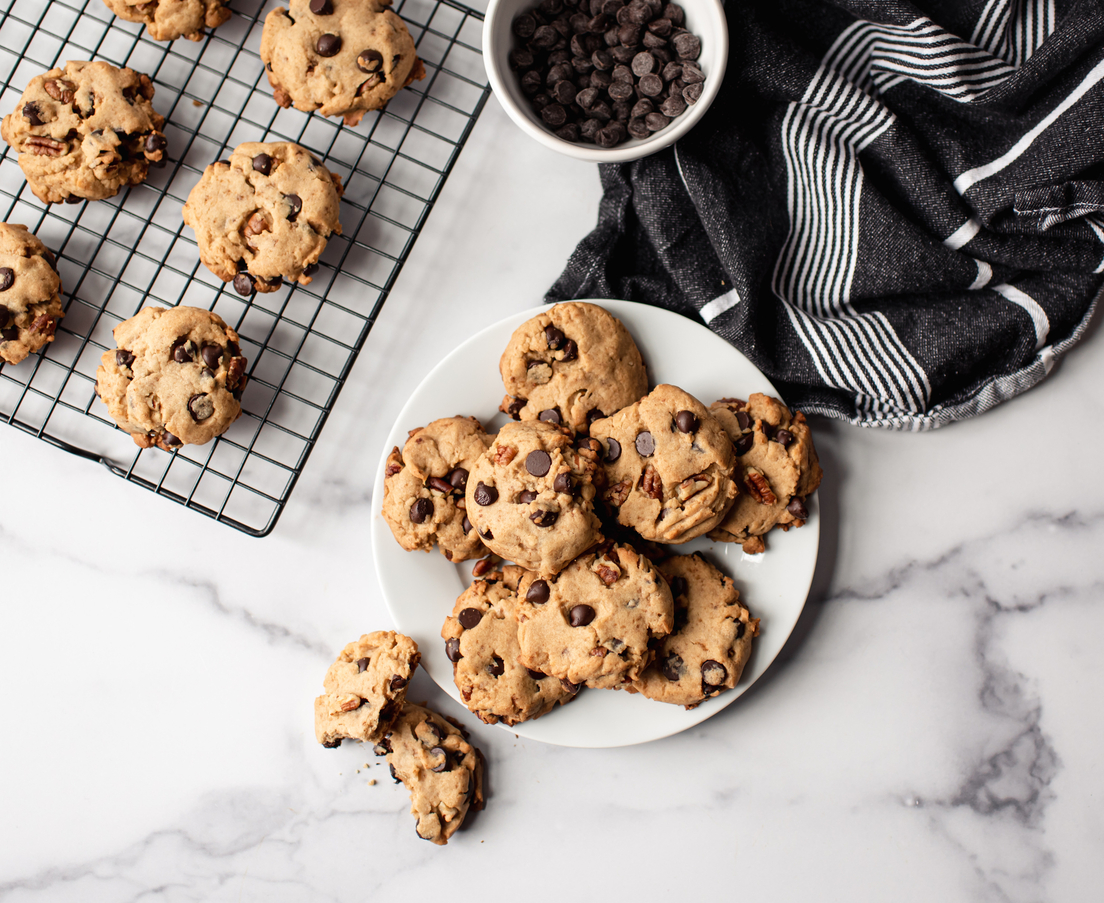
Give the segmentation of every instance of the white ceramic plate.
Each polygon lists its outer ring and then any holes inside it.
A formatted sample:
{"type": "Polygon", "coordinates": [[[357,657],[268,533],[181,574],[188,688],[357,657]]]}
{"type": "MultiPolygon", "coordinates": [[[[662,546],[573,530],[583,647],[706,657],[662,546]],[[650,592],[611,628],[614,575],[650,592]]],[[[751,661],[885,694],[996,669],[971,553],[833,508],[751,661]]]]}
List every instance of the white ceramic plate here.
{"type": "MultiPolygon", "coordinates": [[[[761,619],[760,633],[738,686],[690,710],[621,691],[583,690],[575,700],[536,720],[505,728],[519,735],[546,742],[573,747],[609,747],[629,745],[665,737],[698,724],[730,704],[758,679],[781,650],[804,606],[813,575],[819,543],[818,509],[815,494],[807,503],[810,518],[802,529],[770,533],[767,553],[749,557],[738,544],[712,542],[703,538],[674,549],[681,553],[699,551],[733,578],[753,616],[761,619]]],[[[542,306],[513,315],[475,334],[449,354],[427,375],[400,413],[382,451],[376,485],[372,539],[379,580],[397,629],[415,639],[422,653],[422,665],[438,686],[460,701],[439,631],[459,594],[470,584],[473,561],[451,564],[440,553],[405,552],[394,539],[381,513],[385,461],[393,445],[403,447],[409,430],[438,418],[459,414],[476,416],[491,433],[508,420],[496,409],[504,394],[497,361],[516,327],[546,308],[542,306]]],[[[662,309],[622,301],[594,300],[620,319],[636,339],[647,366],[651,384],[668,383],[680,386],[707,405],[721,397],[744,397],[756,391],[779,395],[764,375],[726,341],[694,321],[662,309]]]]}

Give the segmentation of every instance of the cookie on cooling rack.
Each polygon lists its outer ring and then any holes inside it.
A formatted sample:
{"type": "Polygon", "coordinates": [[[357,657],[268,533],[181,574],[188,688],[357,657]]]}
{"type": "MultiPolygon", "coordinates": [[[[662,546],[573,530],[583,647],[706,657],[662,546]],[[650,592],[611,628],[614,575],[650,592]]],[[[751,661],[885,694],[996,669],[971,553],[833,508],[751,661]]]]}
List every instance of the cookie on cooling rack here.
{"type": "Polygon", "coordinates": [[[214,312],[192,307],[163,308],[149,307],[115,327],[113,332],[118,348],[104,353],[97,371],[96,390],[114,420],[142,449],[155,445],[169,452],[185,444],[204,444],[224,432],[241,414],[240,399],[246,384],[246,359],[242,356],[237,333],[214,312]]]}
{"type": "Polygon", "coordinates": [[[224,282],[232,281],[236,291],[241,295],[278,290],[284,279],[309,285],[330,234],[342,234],[339,219],[340,177],[331,173],[309,151],[291,142],[249,142],[239,145],[227,160],[209,165],[183,206],[183,219],[195,232],[202,262],[224,282]]]}
{"type": "Polygon", "coordinates": [[[59,294],[60,279],[54,267],[54,257],[41,241],[23,225],[0,223],[0,362],[18,363],[53,340],[58,321],[64,314],[59,294]]]}
{"type": "Polygon", "coordinates": [[[195,41],[202,40],[205,28],[215,28],[227,21],[232,16],[228,6],[229,0],[104,0],[105,4],[116,16],[127,21],[144,24],[150,37],[158,41],[170,41],[182,37],[195,41]]]}
{"type": "Polygon", "coordinates": [[[367,111],[381,109],[400,89],[425,76],[425,67],[417,55],[413,41],[402,19],[390,10],[391,0],[290,0],[289,9],[277,8],[266,16],[260,51],[277,103],[307,112],[316,111],[325,116],[342,116],[347,125],[356,126],[367,111]]]}
{"type": "Polygon", "coordinates": [[[148,76],[128,68],[119,69],[106,62],[69,62],[31,79],[14,112],[4,117],[0,129],[3,139],[19,154],[18,162],[33,193],[45,203],[110,198],[123,187],[145,181],[150,164],[164,161],[167,143],[162,130],[164,118],[153,109],[154,86],[148,76]]]}

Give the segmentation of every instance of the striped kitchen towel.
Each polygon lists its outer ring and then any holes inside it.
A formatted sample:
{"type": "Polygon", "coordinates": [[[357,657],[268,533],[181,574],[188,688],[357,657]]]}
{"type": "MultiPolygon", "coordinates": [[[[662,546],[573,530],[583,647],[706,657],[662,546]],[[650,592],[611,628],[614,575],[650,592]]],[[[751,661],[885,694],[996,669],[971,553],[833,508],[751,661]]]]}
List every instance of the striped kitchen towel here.
{"type": "Polygon", "coordinates": [[[790,405],[863,425],[919,430],[975,415],[1037,384],[1084,332],[1104,281],[1104,5],[1095,0],[727,0],[731,52],[724,88],[700,125],[672,148],[631,164],[600,166],[603,194],[597,228],[581,242],[546,299],[616,297],[661,306],[697,318],[734,344],[771,378],[790,405]]]}

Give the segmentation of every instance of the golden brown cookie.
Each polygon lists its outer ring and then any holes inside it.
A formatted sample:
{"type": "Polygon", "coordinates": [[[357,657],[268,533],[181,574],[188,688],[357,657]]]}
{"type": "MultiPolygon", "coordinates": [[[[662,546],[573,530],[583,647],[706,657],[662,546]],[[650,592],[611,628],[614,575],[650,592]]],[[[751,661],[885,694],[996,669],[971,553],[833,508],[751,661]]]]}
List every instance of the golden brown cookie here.
{"type": "Polygon", "coordinates": [[[204,27],[214,29],[229,19],[232,13],[227,7],[229,0],[104,0],[105,4],[115,15],[127,21],[144,24],[150,37],[158,41],[170,41],[183,36],[195,42],[204,37],[204,27]]]}
{"type": "Polygon", "coordinates": [[[38,238],[23,225],[0,223],[0,361],[16,364],[54,340],[58,321],[64,314],[59,294],[61,281],[55,269],[53,255],[38,238]]]}

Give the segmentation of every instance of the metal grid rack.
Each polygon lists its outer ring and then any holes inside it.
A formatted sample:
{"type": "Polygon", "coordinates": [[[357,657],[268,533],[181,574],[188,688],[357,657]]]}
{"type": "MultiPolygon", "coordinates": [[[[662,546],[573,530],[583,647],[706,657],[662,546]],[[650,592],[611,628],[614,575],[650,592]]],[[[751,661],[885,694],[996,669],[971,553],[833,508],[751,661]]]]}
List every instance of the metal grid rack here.
{"type": "Polygon", "coordinates": [[[0,0],[0,113],[11,112],[30,78],[70,59],[100,59],[149,74],[155,86],[154,107],[166,117],[169,164],[110,200],[46,206],[32,196],[10,147],[0,157],[0,221],[25,224],[56,254],[66,310],[53,343],[18,365],[0,365],[0,419],[67,451],[94,460],[126,479],[251,535],[264,536],[274,528],[357,356],[490,93],[479,52],[482,14],[451,0],[396,0],[394,9],[406,21],[428,75],[397,94],[385,110],[368,114],[354,129],[325,117],[280,108],[273,100],[258,52],[264,18],[276,0],[232,0],[233,18],[200,41],[154,42],[140,26],[115,19],[101,0],[0,0]],[[342,177],[341,236],[331,237],[312,283],[243,299],[201,265],[194,239],[181,220],[180,209],[205,167],[242,141],[282,141],[301,143],[342,177]],[[178,451],[140,450],[113,422],[94,392],[96,367],[104,350],[115,347],[111,329],[147,304],[196,306],[214,310],[239,332],[251,375],[243,400],[244,413],[223,436],[203,446],[185,446],[178,451]]]}

